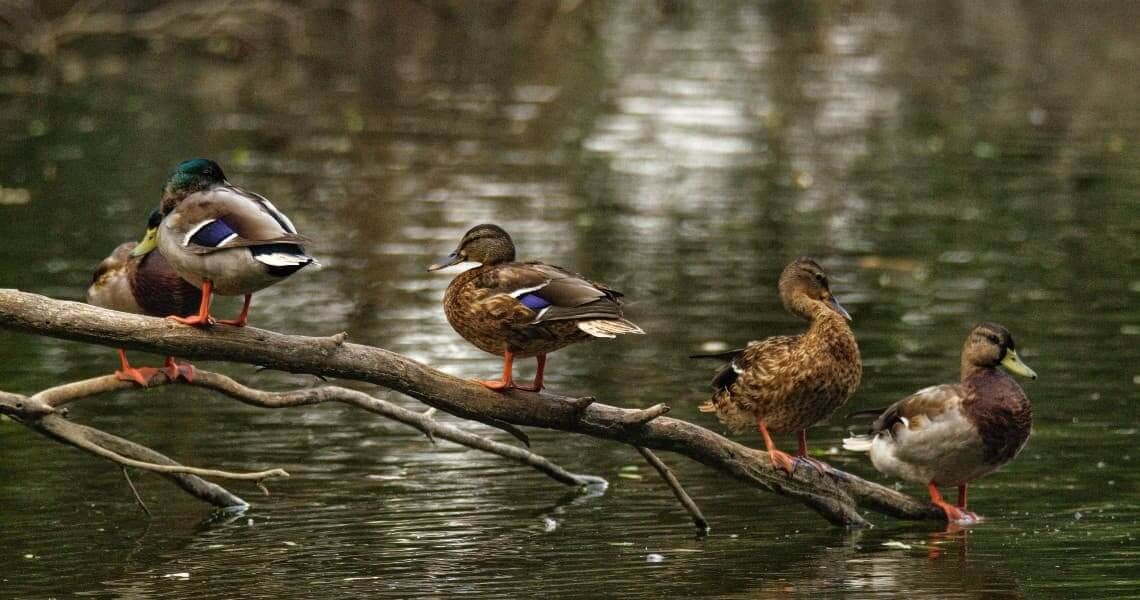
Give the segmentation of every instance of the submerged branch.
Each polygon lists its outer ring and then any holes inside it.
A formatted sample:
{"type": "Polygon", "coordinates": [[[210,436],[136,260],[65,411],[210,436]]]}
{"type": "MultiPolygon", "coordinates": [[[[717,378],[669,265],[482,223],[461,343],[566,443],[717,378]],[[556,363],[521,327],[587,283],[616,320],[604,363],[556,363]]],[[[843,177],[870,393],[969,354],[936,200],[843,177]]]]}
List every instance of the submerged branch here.
{"type": "Polygon", "coordinates": [[[496,393],[470,381],[454,377],[390,351],[353,343],[328,344],[327,339],[288,335],[247,327],[218,326],[205,330],[178,325],[167,320],[115,312],[78,303],[56,300],[15,290],[0,290],[0,327],[59,338],[198,359],[226,360],[265,366],[279,370],[364,381],[398,391],[454,415],[494,425],[498,423],[556,429],[681,454],[743,482],[794,499],[812,508],[833,523],[846,526],[866,526],[857,506],[905,519],[944,519],[942,512],[933,506],[886,487],[837,470],[824,473],[802,468],[790,476],[773,466],[766,452],[735,443],[699,425],[664,416],[665,404],[639,410],[625,409],[579,398],[522,392],[496,393]]]}
{"type": "Polygon", "coordinates": [[[665,463],[650,450],[640,446],[636,449],[658,473],[670,488],[675,496],[689,514],[700,533],[705,534],[709,532],[710,526],[697,505],[688,494],[675,476],[665,463]]]}

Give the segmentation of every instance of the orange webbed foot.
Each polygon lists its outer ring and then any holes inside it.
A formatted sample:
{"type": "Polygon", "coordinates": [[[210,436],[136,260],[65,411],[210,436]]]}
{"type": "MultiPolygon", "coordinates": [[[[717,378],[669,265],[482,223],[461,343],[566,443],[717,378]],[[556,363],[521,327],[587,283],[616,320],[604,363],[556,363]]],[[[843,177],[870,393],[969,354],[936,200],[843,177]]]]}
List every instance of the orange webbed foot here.
{"type": "Polygon", "coordinates": [[[794,473],[796,461],[795,457],[787,453],[773,448],[768,450],[769,455],[772,462],[773,466],[786,472],[790,475],[794,473]]]}
{"type": "Polygon", "coordinates": [[[974,513],[955,506],[946,502],[938,501],[932,501],[935,505],[942,509],[945,514],[949,524],[960,525],[969,525],[977,523],[981,521],[982,517],[974,513]]]}
{"type": "Polygon", "coordinates": [[[504,392],[517,387],[513,381],[493,380],[474,380],[479,384],[493,391],[504,392]]]}
{"type": "Polygon", "coordinates": [[[171,357],[167,357],[163,370],[166,375],[171,381],[175,381],[180,377],[188,382],[193,382],[196,372],[193,365],[189,363],[178,363],[171,357]]]}
{"type": "Polygon", "coordinates": [[[185,325],[200,327],[208,327],[213,325],[217,322],[210,316],[203,317],[199,315],[194,315],[187,317],[172,316],[165,317],[168,319],[185,325]]]}
{"type": "Polygon", "coordinates": [[[226,319],[213,321],[218,324],[230,325],[236,327],[245,327],[247,323],[247,320],[243,318],[237,319],[226,319]]]}
{"type": "Polygon", "coordinates": [[[797,463],[801,462],[805,463],[813,468],[819,473],[824,474],[832,471],[832,468],[826,463],[822,461],[806,455],[797,455],[796,458],[797,463]]]}
{"type": "Polygon", "coordinates": [[[519,385],[515,384],[514,388],[519,390],[538,393],[545,387],[540,384],[536,385],[519,385]]]}
{"type": "Polygon", "coordinates": [[[148,387],[151,378],[157,373],[158,369],[150,367],[137,368],[133,367],[128,367],[114,372],[115,377],[121,381],[137,383],[140,387],[148,387]]]}

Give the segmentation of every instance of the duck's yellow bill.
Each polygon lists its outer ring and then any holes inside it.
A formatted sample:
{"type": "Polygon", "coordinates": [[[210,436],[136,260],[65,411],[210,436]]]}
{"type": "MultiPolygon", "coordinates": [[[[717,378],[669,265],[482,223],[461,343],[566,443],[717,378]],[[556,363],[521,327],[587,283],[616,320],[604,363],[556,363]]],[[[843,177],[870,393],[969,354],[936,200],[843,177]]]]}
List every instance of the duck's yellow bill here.
{"type": "Polygon", "coordinates": [[[1006,369],[1015,374],[1032,379],[1037,379],[1037,373],[1022,361],[1015,350],[1009,349],[1006,354],[1001,363],[1006,369]]]}
{"type": "Polygon", "coordinates": [[[145,235],[132,251],[130,256],[141,256],[146,254],[153,250],[157,247],[157,227],[147,228],[145,235]]]}

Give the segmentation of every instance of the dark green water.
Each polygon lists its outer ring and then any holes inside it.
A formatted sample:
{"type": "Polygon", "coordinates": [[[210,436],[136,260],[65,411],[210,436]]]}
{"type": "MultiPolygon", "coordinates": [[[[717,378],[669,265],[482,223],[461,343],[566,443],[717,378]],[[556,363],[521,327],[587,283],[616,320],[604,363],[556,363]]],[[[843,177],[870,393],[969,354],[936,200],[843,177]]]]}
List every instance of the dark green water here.
{"type": "MultiPolygon", "coordinates": [[[[523,256],[572,267],[627,293],[628,312],[650,335],[570,348],[552,356],[547,378],[551,389],[633,407],[667,401],[674,415],[716,428],[715,420],[697,412],[710,370],[683,357],[710,341],[735,344],[801,327],[781,310],[773,287],[783,263],[801,254],[819,258],[851,313],[865,361],[865,380],[850,407],[879,407],[921,387],[954,379],[962,337],[977,320],[997,320],[1012,329],[1023,357],[1042,377],[1024,385],[1034,402],[1035,434],[1018,460],[972,488],[971,506],[989,519],[965,532],[869,515],[876,529],[838,531],[799,505],[730,481],[678,456],[664,455],[712,522],[713,535],[696,539],[686,516],[632,448],[576,436],[531,430],[535,449],[572,470],[608,477],[613,485],[601,496],[581,496],[513,463],[445,443],[434,446],[412,430],[337,406],[266,413],[190,389],[168,388],[88,400],[73,407],[73,418],[147,444],[191,464],[233,469],[283,467],[293,474],[262,497],[252,486],[230,486],[255,505],[241,518],[212,521],[210,511],[155,476],[135,475],[154,518],[142,517],[115,467],[0,420],[0,597],[614,597],[1140,597],[1140,492],[1137,481],[1140,380],[1140,37],[1140,5],[1129,3],[870,3],[664,3],[573,3],[453,7],[453,3],[348,3],[349,10],[302,11],[302,33],[257,20],[256,35],[160,45],[117,37],[83,37],[45,61],[0,49],[0,286],[80,299],[95,264],[121,241],[136,238],[172,164],[202,154],[221,161],[232,181],[271,197],[318,244],[313,250],[326,265],[256,295],[253,325],[316,336],[342,331],[457,374],[490,377],[500,365],[452,333],[438,304],[450,275],[423,271],[473,223],[495,221],[511,231],[523,256]]],[[[113,350],[0,332],[0,389],[24,393],[113,369],[113,350]]],[[[836,449],[850,427],[838,416],[809,435],[833,465],[885,482],[864,460],[836,449]]],[[[265,389],[309,385],[313,379],[204,363],[265,389]]],[[[407,398],[365,388],[414,409],[407,398]]],[[[501,432],[463,423],[498,440],[501,432]]]]}

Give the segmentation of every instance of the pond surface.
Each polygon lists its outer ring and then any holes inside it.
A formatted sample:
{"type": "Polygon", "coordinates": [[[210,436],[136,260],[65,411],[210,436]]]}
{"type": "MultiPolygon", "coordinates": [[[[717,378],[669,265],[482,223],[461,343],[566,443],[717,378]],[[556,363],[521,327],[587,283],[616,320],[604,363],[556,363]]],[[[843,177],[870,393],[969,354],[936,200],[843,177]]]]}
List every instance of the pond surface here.
{"type": "MultiPolygon", "coordinates": [[[[684,512],[632,448],[579,436],[530,430],[535,449],[569,469],[610,479],[604,495],[579,494],[512,462],[444,442],[434,445],[413,430],[345,407],[323,406],[268,413],[183,387],[117,394],[75,404],[72,418],[149,445],[189,464],[234,469],[285,467],[293,477],[272,483],[270,497],[241,482],[229,487],[254,504],[240,517],[219,516],[156,476],[134,475],[153,518],[141,515],[117,468],[4,420],[0,428],[0,597],[505,597],[1136,597],[1140,592],[1140,450],[1140,77],[1140,4],[948,3],[926,6],[872,2],[609,3],[360,3],[293,14],[302,30],[255,15],[249,33],[180,40],[85,36],[64,45],[48,60],[0,48],[0,286],[80,300],[95,265],[119,242],[137,238],[168,170],[181,159],[204,154],[220,161],[233,182],[271,197],[312,238],[323,265],[256,295],[250,321],[259,327],[314,336],[341,332],[463,376],[493,377],[500,362],[465,343],[445,322],[439,300],[452,274],[424,272],[472,224],[495,221],[513,234],[522,255],[570,267],[627,293],[627,312],[649,335],[572,347],[550,357],[548,387],[632,408],[668,402],[674,416],[721,429],[695,407],[707,397],[710,367],[684,358],[713,342],[733,345],[803,326],[781,310],[774,284],[784,263],[803,254],[821,260],[850,313],[865,361],[865,379],[849,408],[881,407],[923,386],[955,379],[962,338],[981,319],[1008,325],[1039,380],[1023,384],[1034,403],[1035,433],[1019,459],[971,488],[971,506],[988,520],[963,532],[869,514],[875,529],[835,530],[807,508],[725,478],[679,456],[663,454],[713,524],[711,536],[696,537],[684,512]]],[[[109,371],[117,364],[111,349],[0,331],[0,389],[24,393],[109,371]]],[[[831,464],[889,484],[866,460],[837,450],[852,424],[837,415],[809,435],[831,464]]],[[[260,388],[283,389],[314,384],[313,378],[201,362],[260,388]]],[[[508,436],[485,426],[439,417],[505,442],[508,436]]],[[[418,403],[370,386],[356,386],[413,409],[418,403]]]]}

